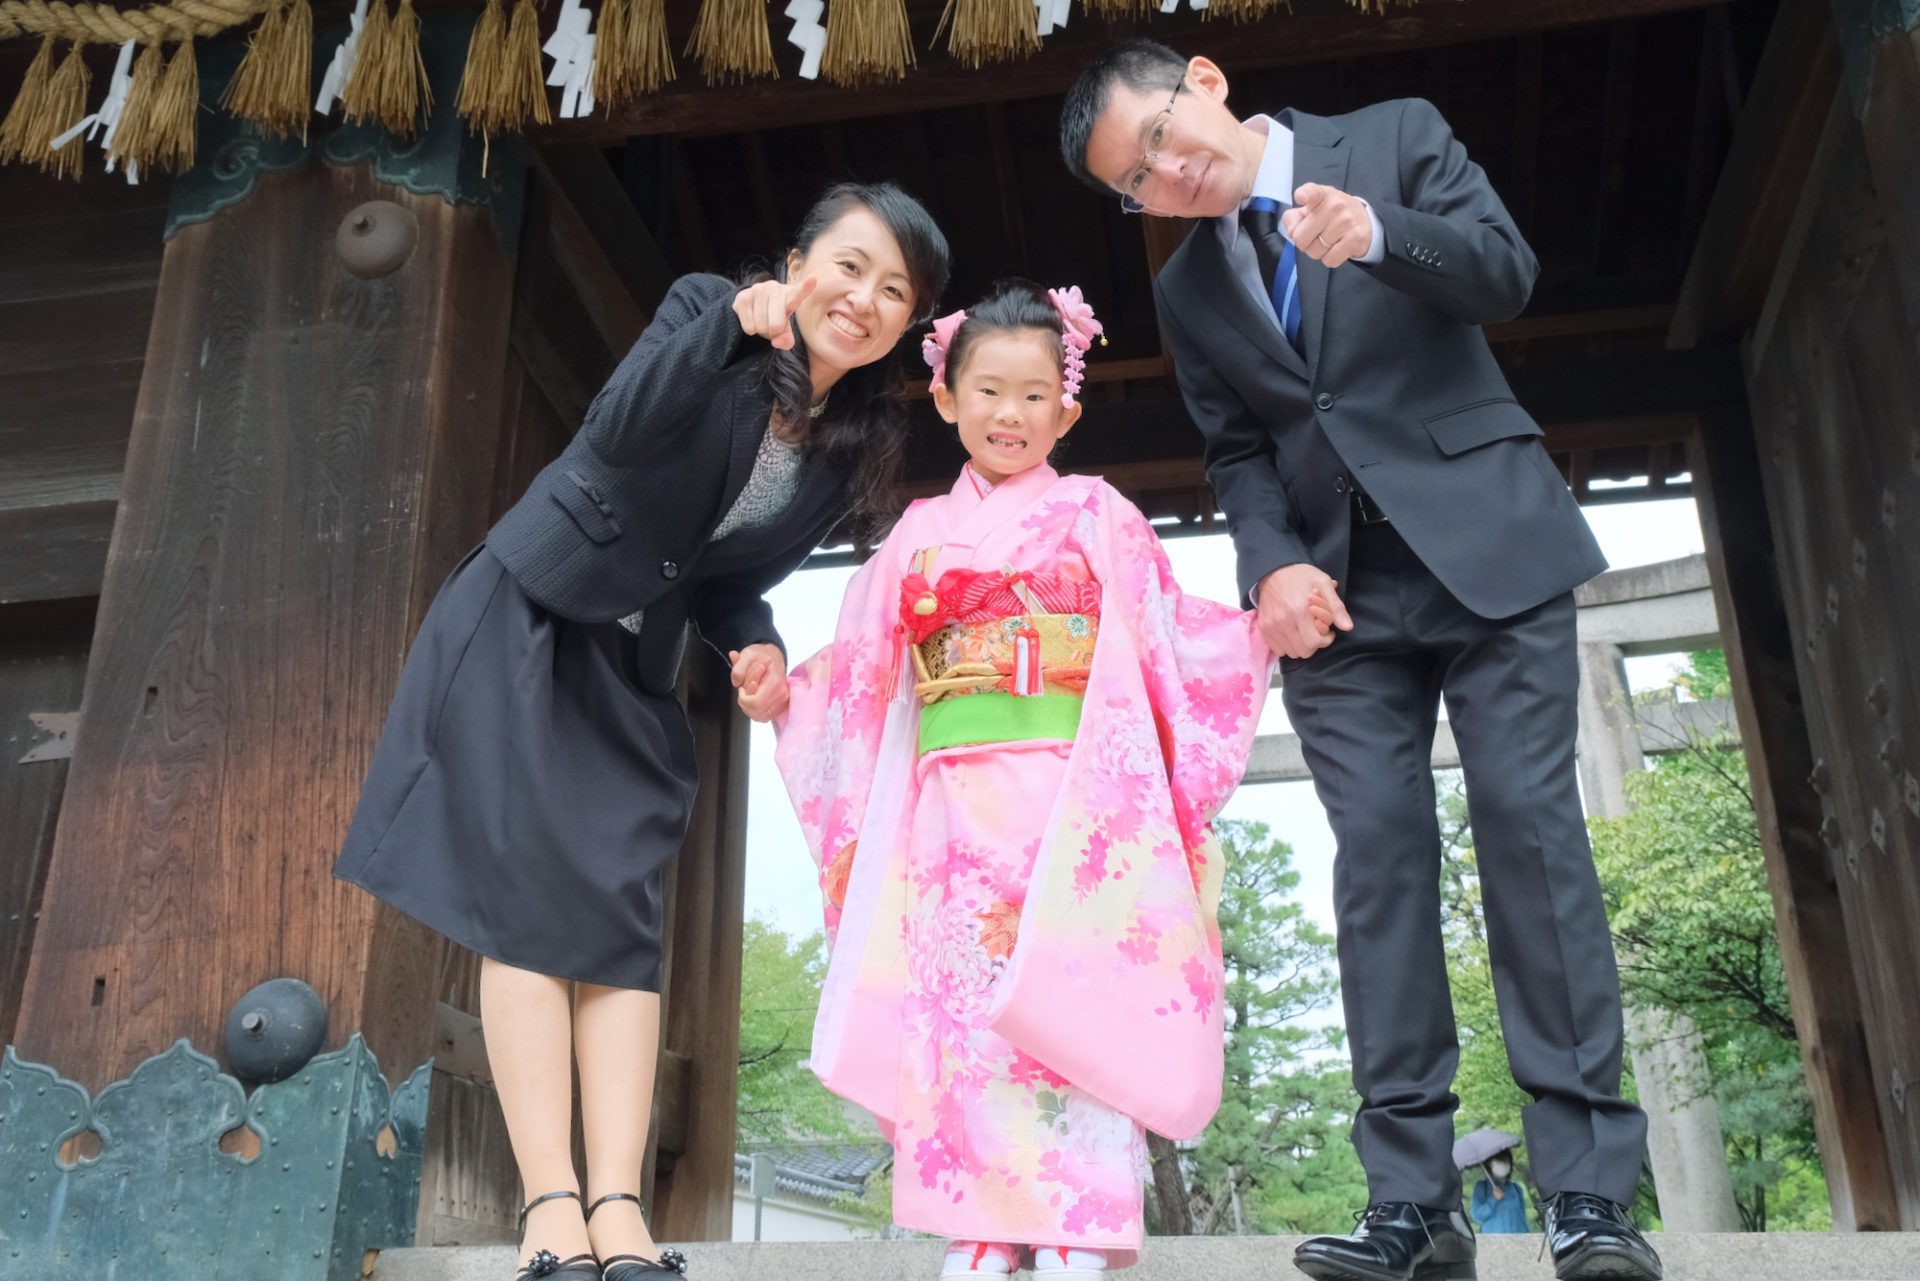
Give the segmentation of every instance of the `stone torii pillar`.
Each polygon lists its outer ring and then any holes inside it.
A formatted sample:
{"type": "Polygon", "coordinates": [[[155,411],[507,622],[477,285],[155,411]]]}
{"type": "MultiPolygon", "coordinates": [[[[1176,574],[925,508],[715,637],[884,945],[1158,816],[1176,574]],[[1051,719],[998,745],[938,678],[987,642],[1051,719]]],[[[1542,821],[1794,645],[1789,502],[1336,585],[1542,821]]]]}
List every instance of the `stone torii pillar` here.
{"type": "MultiPolygon", "coordinates": [[[[1648,1146],[1663,1226],[1667,1232],[1741,1232],[1716,1102],[1708,1090],[1708,1071],[1700,1035],[1688,1016],[1629,1005],[1625,1013],[1627,1040],[1641,1102],[1649,1121],[1648,1146]]],[[[1624,788],[1626,776],[1643,768],[1643,748],[1635,722],[1619,647],[1609,642],[1588,642],[1579,646],[1580,700],[1577,754],[1586,811],[1593,817],[1618,818],[1632,809],[1624,788]]]]}

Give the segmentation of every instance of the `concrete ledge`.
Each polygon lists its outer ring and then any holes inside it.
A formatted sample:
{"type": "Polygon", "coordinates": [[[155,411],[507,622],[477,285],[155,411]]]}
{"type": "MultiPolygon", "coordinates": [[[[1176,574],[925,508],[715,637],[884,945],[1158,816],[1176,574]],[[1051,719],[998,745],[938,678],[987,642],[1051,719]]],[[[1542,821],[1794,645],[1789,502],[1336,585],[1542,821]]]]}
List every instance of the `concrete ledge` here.
{"type": "MultiPolygon", "coordinates": [[[[1634,706],[1633,715],[1644,753],[1658,755],[1687,750],[1697,742],[1709,740],[1724,744],[1730,734],[1736,746],[1738,729],[1732,704],[1725,699],[1699,702],[1658,702],[1634,706]]],[[[1289,733],[1256,736],[1243,783],[1250,785],[1308,780],[1310,776],[1297,735],[1289,733]]],[[[1437,723],[1431,759],[1434,770],[1455,769],[1461,765],[1458,746],[1448,721],[1437,723]]]]}
{"type": "MultiPolygon", "coordinates": [[[[1665,1260],[1667,1281],[1913,1281],[1920,1276],[1920,1233],[1656,1235],[1651,1239],[1665,1260]]],[[[810,1244],[702,1244],[683,1247],[690,1258],[689,1281],[932,1281],[937,1276],[941,1243],[929,1241],[810,1244]]],[[[1298,1237],[1153,1238],[1127,1281],[1284,1281],[1301,1276],[1289,1262],[1298,1237]]],[[[511,1281],[516,1256],[509,1248],[442,1248],[387,1251],[377,1260],[371,1281],[511,1281]]],[[[1501,1236],[1481,1239],[1479,1281],[1553,1281],[1550,1261],[1539,1258],[1539,1236],[1501,1236]]]]}

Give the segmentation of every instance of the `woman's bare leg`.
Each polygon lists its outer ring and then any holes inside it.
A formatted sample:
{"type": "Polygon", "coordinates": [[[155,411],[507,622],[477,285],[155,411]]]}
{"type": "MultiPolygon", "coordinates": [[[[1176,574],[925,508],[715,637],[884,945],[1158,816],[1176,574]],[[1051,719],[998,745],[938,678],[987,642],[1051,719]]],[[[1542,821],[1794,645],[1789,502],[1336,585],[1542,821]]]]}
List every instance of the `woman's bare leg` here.
{"type": "MultiPolygon", "coordinates": [[[[571,1014],[567,981],[483,959],[480,986],[481,1015],[489,1062],[527,1200],[558,1190],[579,1190],[571,1150],[573,1084],[571,1014]]],[[[538,1206],[528,1215],[522,1241],[521,1263],[527,1263],[537,1249],[549,1250],[564,1260],[591,1250],[580,1203],[559,1197],[538,1206]]]]}
{"type": "MultiPolygon", "coordinates": [[[[583,984],[577,987],[574,1014],[574,1036],[579,1068],[582,1114],[588,1170],[588,1202],[615,1191],[640,1195],[661,1034],[661,1001],[658,993],[583,984]]],[[[589,1224],[591,1238],[600,1259],[627,1253],[654,1260],[658,1252],[640,1205],[630,1201],[612,1201],[598,1208],[589,1224]]]]}

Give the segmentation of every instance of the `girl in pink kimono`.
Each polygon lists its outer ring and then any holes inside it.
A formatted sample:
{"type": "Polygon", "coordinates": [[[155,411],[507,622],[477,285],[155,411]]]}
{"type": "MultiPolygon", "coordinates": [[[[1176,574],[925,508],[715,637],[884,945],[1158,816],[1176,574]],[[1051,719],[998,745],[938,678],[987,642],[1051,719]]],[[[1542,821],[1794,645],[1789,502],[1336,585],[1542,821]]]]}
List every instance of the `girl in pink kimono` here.
{"type": "Polygon", "coordinates": [[[939,322],[925,345],[936,405],[972,456],[948,495],[914,503],[848,587],[833,643],[782,681],[776,671],[742,693],[764,711],[788,694],[777,758],[820,871],[832,951],[810,1062],[828,1088],[875,1113],[895,1145],[894,1214],[899,1225],[952,1238],[944,1277],[1012,1273],[1028,1247],[1049,1281],[1096,1281],[1100,1270],[1132,1262],[1143,1238],[1144,1127],[1179,1139],[1199,1133],[1218,1106],[1223,1066],[1222,967],[1216,908],[1223,867],[1209,822],[1242,776],[1272,669],[1252,615],[1180,594],[1157,538],[1136,507],[1097,477],[1057,475],[1046,458],[1080,416],[1081,357],[1101,328],[1076,290],[1044,291],[1020,281],[939,322]]]}

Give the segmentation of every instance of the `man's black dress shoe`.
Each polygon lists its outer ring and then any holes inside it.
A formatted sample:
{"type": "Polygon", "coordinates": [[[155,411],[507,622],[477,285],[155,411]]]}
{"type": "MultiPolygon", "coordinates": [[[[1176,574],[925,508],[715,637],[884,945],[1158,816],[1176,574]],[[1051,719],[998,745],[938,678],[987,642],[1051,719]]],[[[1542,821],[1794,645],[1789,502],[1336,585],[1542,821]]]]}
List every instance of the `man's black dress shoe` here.
{"type": "Polygon", "coordinates": [[[1310,1238],[1295,1249],[1295,1265],[1317,1281],[1474,1281],[1476,1248],[1472,1231],[1461,1211],[1434,1209],[1401,1202],[1371,1204],[1359,1218],[1357,1230],[1350,1236],[1322,1236],[1310,1238]]]}
{"type": "Polygon", "coordinates": [[[1599,1195],[1564,1191],[1547,1199],[1544,1208],[1546,1242],[1551,1250],[1558,1281],[1660,1281],[1664,1273],[1658,1255],[1629,1220],[1624,1207],[1599,1195]]]}

